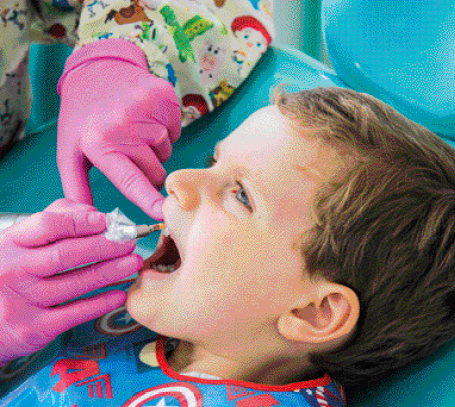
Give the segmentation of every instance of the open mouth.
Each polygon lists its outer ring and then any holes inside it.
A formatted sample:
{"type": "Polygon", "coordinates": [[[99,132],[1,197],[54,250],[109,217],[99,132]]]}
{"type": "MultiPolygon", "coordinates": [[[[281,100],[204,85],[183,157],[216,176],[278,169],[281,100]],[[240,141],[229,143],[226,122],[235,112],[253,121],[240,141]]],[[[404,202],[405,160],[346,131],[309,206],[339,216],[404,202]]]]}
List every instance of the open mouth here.
{"type": "Polygon", "coordinates": [[[143,269],[152,269],[160,273],[168,274],[177,270],[181,264],[180,254],[174,241],[169,234],[167,227],[161,234],[155,251],[151,256],[144,261],[143,269]]]}

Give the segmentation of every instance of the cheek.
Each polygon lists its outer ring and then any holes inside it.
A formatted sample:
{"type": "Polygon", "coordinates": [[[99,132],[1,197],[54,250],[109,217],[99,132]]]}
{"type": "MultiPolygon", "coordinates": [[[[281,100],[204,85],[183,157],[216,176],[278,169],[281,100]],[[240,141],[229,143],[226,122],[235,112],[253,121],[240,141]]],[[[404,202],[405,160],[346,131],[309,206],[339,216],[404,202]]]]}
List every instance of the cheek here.
{"type": "MultiPolygon", "coordinates": [[[[220,307],[228,303],[235,302],[243,283],[251,283],[257,279],[256,258],[264,255],[262,250],[258,250],[258,246],[253,244],[255,239],[249,234],[243,231],[235,230],[227,225],[219,224],[207,224],[203,226],[204,231],[200,234],[194,233],[192,239],[181,275],[179,279],[179,285],[182,290],[197,292],[202,302],[209,301],[216,307],[220,307]],[[221,301],[216,301],[217,296],[221,301]]],[[[244,296],[245,291],[241,290],[244,296]]]]}
{"type": "Polygon", "coordinates": [[[220,319],[227,317],[239,317],[250,313],[254,313],[270,300],[270,295],[280,295],[282,278],[281,274],[281,265],[278,259],[282,260],[282,256],[277,256],[269,250],[277,251],[276,247],[261,241],[259,236],[249,236],[243,239],[224,235],[214,252],[206,253],[201,246],[201,256],[194,258],[194,263],[190,264],[188,281],[184,281],[185,286],[189,284],[196,284],[201,297],[197,300],[202,304],[210,304],[210,309],[220,316],[220,319]]]}
{"type": "Polygon", "coordinates": [[[188,233],[186,241],[184,245],[185,249],[186,258],[193,263],[205,264],[209,267],[214,260],[218,258],[222,258],[225,252],[230,250],[238,238],[238,233],[232,230],[232,226],[229,218],[213,210],[207,210],[200,213],[194,221],[192,226],[188,233]]]}

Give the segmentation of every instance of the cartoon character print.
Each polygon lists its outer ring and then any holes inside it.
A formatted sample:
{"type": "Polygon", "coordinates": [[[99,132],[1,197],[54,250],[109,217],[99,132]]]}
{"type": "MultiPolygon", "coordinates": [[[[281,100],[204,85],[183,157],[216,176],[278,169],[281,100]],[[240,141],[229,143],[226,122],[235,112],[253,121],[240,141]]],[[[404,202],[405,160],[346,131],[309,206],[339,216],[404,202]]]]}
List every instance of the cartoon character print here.
{"type": "Polygon", "coordinates": [[[207,40],[204,44],[200,51],[199,56],[199,72],[202,83],[207,87],[213,84],[217,80],[219,71],[222,65],[225,58],[226,53],[226,49],[214,44],[207,40]]]}
{"type": "Polygon", "coordinates": [[[18,2],[13,8],[6,8],[0,11],[0,16],[3,23],[3,27],[6,28],[10,22],[14,25],[18,27],[19,31],[23,31],[25,27],[27,12],[25,9],[20,10],[18,2]]]}
{"type": "Polygon", "coordinates": [[[189,41],[193,41],[196,36],[202,35],[214,26],[213,22],[209,20],[198,15],[196,15],[187,21],[182,28],[183,28],[185,34],[189,41]]]}
{"type": "Polygon", "coordinates": [[[105,3],[101,0],[93,0],[95,1],[91,1],[88,5],[87,3],[86,8],[89,13],[88,19],[89,18],[95,17],[96,13],[94,10],[97,6],[100,6],[102,10],[103,10],[109,6],[109,4],[105,3]]]}
{"type": "Polygon", "coordinates": [[[217,87],[210,92],[210,96],[213,104],[216,107],[220,106],[223,102],[224,102],[232,95],[235,90],[235,88],[228,83],[227,80],[222,80],[217,87]]]}
{"type": "Polygon", "coordinates": [[[109,356],[104,343],[94,345],[90,345],[83,349],[82,353],[76,354],[71,357],[67,358],[58,359],[52,363],[52,368],[49,374],[54,383],[52,390],[54,397],[57,401],[64,399],[66,393],[70,390],[74,391],[78,387],[77,393],[83,398],[88,397],[94,401],[93,399],[114,399],[113,387],[111,373],[102,373],[101,362],[109,356]]]}
{"type": "Polygon", "coordinates": [[[238,40],[239,48],[234,51],[233,60],[238,66],[237,71],[242,77],[246,77],[252,67],[266,50],[272,40],[270,35],[262,23],[254,17],[249,15],[244,16],[240,16],[234,19],[231,25],[232,30],[238,40]]]}
{"type": "Polygon", "coordinates": [[[176,48],[179,53],[179,58],[182,63],[186,62],[188,60],[195,63],[196,61],[193,49],[190,42],[193,41],[195,37],[202,35],[214,26],[213,22],[198,15],[193,16],[191,19],[187,20],[183,26],[180,25],[173,9],[168,4],[160,10],[160,13],[163,17],[173,38],[176,48]]]}
{"type": "Polygon", "coordinates": [[[52,25],[50,28],[45,30],[44,32],[56,39],[61,40],[66,37],[67,33],[66,27],[59,23],[52,25]]]}
{"type": "Polygon", "coordinates": [[[345,407],[345,401],[342,392],[341,397],[338,393],[335,387],[333,393],[330,388],[322,386],[318,386],[318,387],[310,389],[301,389],[300,391],[304,398],[307,403],[312,407],[345,407]]]}
{"type": "Polygon", "coordinates": [[[177,78],[175,74],[175,72],[171,64],[167,64],[166,66],[168,78],[168,81],[175,87],[177,82],[177,78]]]}
{"type": "Polygon", "coordinates": [[[52,4],[54,8],[59,9],[66,12],[70,12],[74,10],[74,7],[73,7],[69,4],[67,0],[52,0],[52,4]]]}
{"type": "Polygon", "coordinates": [[[153,21],[148,22],[146,21],[141,21],[140,24],[135,25],[134,28],[139,32],[138,37],[142,38],[144,40],[155,40],[157,31],[153,21]]]}
{"type": "Polygon", "coordinates": [[[118,25],[128,24],[138,22],[151,22],[150,18],[146,15],[144,5],[140,0],[132,0],[131,6],[123,8],[119,10],[113,10],[106,16],[105,23],[114,19],[118,25]]]}
{"type": "Polygon", "coordinates": [[[168,30],[172,36],[176,47],[179,53],[179,58],[182,63],[188,60],[195,62],[195,58],[193,49],[189,40],[185,33],[184,29],[181,26],[178,21],[174,11],[168,4],[160,10],[160,14],[164,17],[165,22],[168,26],[168,30]]]}
{"type": "Polygon", "coordinates": [[[189,124],[209,112],[209,109],[206,100],[201,95],[195,94],[186,94],[182,99],[182,124],[185,126],[189,124]]]}
{"type": "Polygon", "coordinates": [[[257,10],[261,10],[268,14],[271,18],[272,16],[271,9],[272,9],[271,5],[270,5],[268,0],[249,0],[253,7],[257,10]]]}
{"type": "Polygon", "coordinates": [[[260,0],[249,0],[253,7],[257,10],[259,10],[259,3],[262,1],[260,0]]]}

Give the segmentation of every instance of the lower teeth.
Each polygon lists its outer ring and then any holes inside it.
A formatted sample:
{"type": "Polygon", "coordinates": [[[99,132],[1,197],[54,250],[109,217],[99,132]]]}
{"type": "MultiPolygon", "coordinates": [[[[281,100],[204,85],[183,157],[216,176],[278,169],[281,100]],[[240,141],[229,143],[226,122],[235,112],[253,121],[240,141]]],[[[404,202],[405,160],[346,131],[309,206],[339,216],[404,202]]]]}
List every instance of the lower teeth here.
{"type": "Polygon", "coordinates": [[[176,270],[174,265],[164,265],[158,264],[160,265],[155,265],[154,269],[155,268],[158,271],[162,273],[170,273],[176,270]]]}

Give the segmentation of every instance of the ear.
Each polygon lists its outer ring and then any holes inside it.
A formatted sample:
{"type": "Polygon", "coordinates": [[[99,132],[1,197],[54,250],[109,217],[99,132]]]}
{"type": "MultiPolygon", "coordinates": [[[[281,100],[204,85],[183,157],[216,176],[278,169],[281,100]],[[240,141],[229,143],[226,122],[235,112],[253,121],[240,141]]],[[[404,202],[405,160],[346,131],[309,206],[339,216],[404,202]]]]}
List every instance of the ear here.
{"type": "Polygon", "coordinates": [[[360,306],[358,298],[355,292],[347,286],[324,281],[319,283],[311,291],[311,295],[305,295],[300,303],[280,316],[278,322],[278,329],[281,335],[287,339],[295,341],[310,343],[323,343],[341,339],[353,331],[359,318],[360,306]]]}

